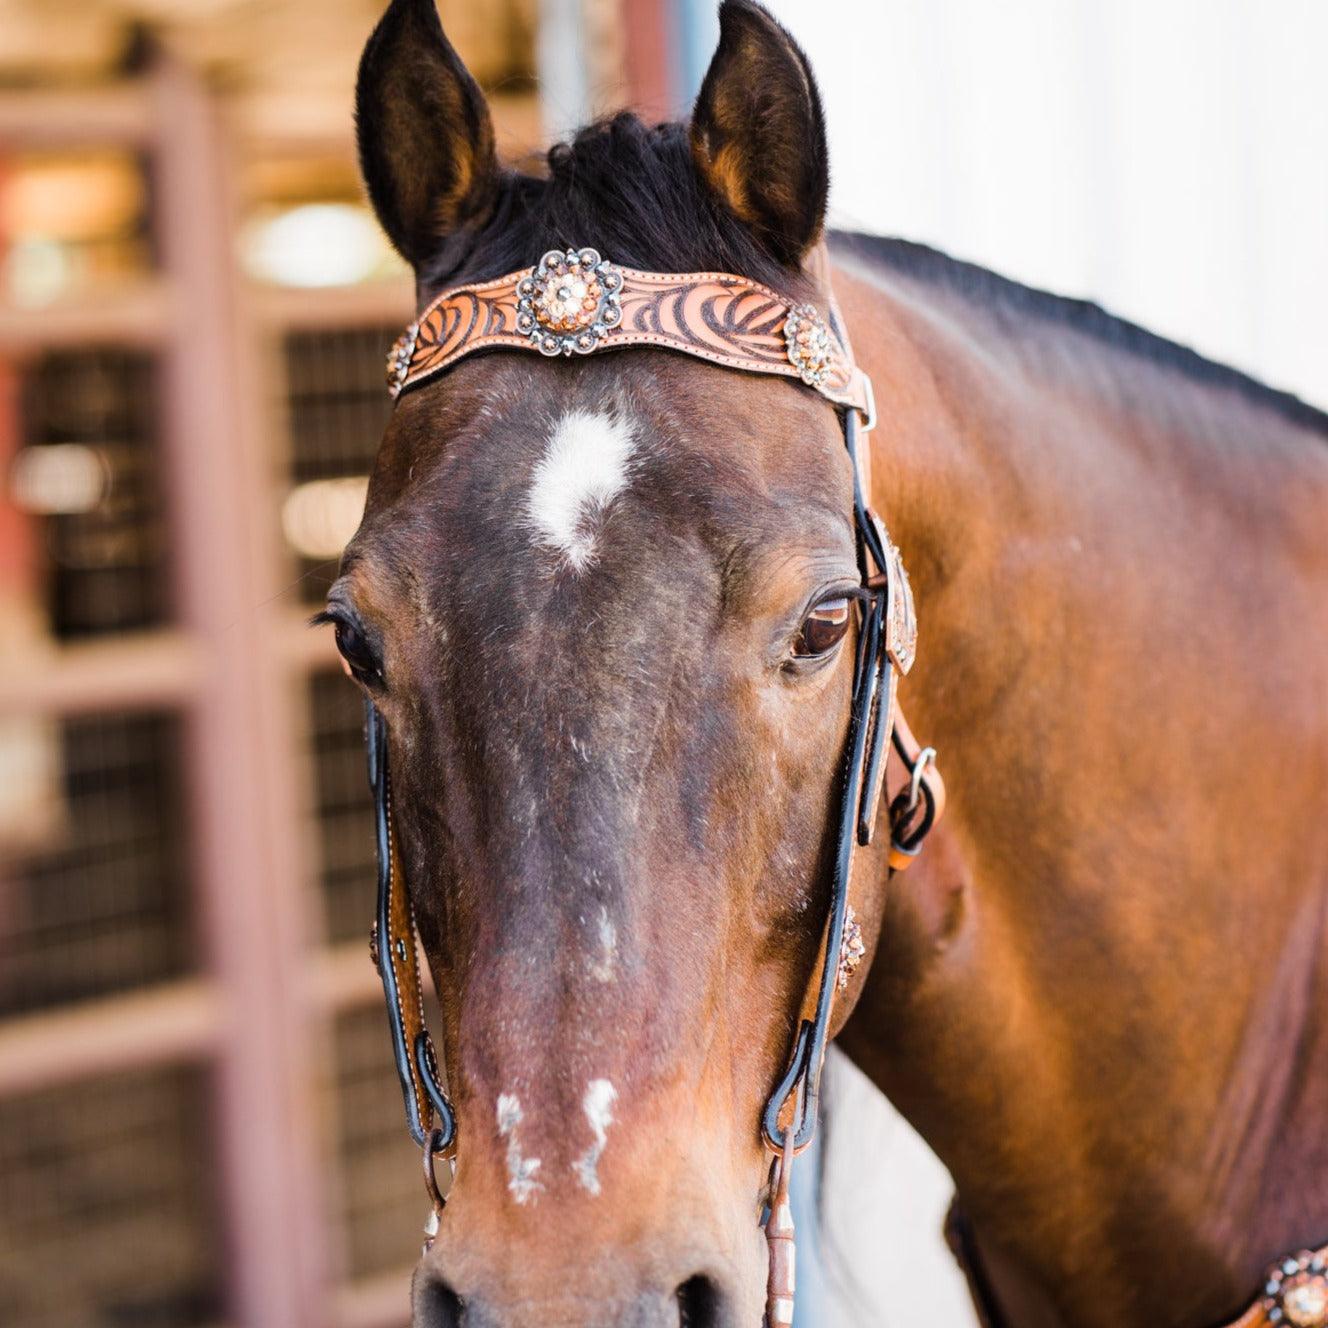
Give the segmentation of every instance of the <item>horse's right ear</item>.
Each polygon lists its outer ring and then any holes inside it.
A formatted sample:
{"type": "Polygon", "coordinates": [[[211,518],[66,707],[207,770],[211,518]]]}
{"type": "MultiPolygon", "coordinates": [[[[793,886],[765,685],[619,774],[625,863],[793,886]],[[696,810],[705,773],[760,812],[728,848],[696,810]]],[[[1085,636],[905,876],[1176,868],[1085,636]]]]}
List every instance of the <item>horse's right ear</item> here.
{"type": "Polygon", "coordinates": [[[445,36],[433,0],[394,0],[369,39],[361,58],[356,93],[356,127],[362,175],[377,216],[396,249],[417,268],[435,255],[448,235],[482,215],[492,201],[498,182],[493,126],[484,95],[445,36]]]}

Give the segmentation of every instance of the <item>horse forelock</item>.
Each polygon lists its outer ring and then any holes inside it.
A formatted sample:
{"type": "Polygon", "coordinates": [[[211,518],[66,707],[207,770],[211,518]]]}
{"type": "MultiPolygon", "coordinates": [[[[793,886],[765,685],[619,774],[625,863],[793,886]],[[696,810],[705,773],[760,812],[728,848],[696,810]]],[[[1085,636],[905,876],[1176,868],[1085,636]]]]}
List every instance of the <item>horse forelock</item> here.
{"type": "Polygon", "coordinates": [[[573,139],[550,148],[545,172],[509,170],[501,178],[493,205],[478,224],[451,234],[417,277],[421,294],[427,298],[447,286],[488,279],[534,264],[545,250],[590,245],[616,263],[644,270],[667,272],[717,271],[735,273],[761,282],[796,299],[807,298],[812,289],[804,274],[778,261],[702,182],[693,165],[686,126],[675,122],[648,126],[630,111],[584,127],[573,139]]]}

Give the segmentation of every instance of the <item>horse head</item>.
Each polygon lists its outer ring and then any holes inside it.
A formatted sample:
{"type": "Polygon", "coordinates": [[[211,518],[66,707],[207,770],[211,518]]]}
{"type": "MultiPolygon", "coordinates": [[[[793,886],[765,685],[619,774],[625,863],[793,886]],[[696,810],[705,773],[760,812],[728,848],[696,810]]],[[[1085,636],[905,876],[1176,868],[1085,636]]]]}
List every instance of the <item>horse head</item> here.
{"type": "MultiPolygon", "coordinates": [[[[649,346],[607,356],[472,356],[400,396],[377,458],[364,516],[327,601],[345,663],[381,718],[391,761],[393,831],[427,961],[445,1009],[441,1052],[461,1140],[452,1199],[414,1282],[416,1324],[754,1324],[760,1319],[767,1255],[756,1221],[768,1189],[761,1111],[783,1071],[824,937],[836,848],[835,808],[854,688],[860,573],[852,465],[836,409],[795,379],[753,375],[649,346]]],[[[623,114],[552,150],[540,176],[501,168],[486,100],[441,31],[432,0],[395,0],[365,48],[356,102],[362,166],[380,222],[415,270],[419,300],[533,265],[543,252],[581,245],[643,272],[740,274],[795,304],[828,305],[815,257],[829,184],[819,94],[802,52],[757,3],[731,0],[722,7],[720,43],[689,123],[649,127],[623,114]]],[[[834,1010],[837,1025],[852,1008],[852,987],[834,1010]]]]}

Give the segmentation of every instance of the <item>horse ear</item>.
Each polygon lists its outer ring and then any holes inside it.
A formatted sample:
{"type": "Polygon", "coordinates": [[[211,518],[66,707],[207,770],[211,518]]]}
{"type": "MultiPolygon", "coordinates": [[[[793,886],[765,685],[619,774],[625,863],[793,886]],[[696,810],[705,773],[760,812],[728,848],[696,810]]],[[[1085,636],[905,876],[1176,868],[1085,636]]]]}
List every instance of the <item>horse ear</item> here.
{"type": "Polygon", "coordinates": [[[368,41],[360,61],[356,93],[356,122],[361,172],[378,218],[397,250],[417,268],[435,254],[446,237],[482,212],[493,198],[498,179],[492,122],[484,95],[445,36],[433,0],[393,0],[368,41]]]}
{"type": "Polygon", "coordinates": [[[720,9],[720,41],[694,107],[690,130],[693,158],[708,185],[781,262],[796,267],[821,234],[829,187],[828,159],[822,105],[807,58],[791,37],[756,0],[725,0],[720,9]]]}

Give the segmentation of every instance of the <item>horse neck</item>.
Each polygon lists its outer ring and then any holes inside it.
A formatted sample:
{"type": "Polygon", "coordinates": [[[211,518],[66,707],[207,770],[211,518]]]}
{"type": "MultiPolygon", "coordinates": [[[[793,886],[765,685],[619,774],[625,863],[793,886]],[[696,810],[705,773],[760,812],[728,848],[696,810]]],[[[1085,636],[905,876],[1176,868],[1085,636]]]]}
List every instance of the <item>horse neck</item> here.
{"type": "Polygon", "coordinates": [[[1164,409],[1151,421],[1092,391],[1093,375],[1041,375],[926,289],[841,269],[835,281],[860,361],[875,380],[882,421],[874,440],[874,498],[910,566],[919,608],[920,655],[901,693],[915,731],[938,747],[953,798],[940,837],[888,901],[879,959],[844,1043],[946,1161],[1021,1323],[1205,1325],[1240,1307],[1272,1257],[1328,1238],[1328,1032],[1324,937],[1328,840],[1322,827],[1328,639],[1323,626],[1324,558],[1306,575],[1304,526],[1323,514],[1328,449],[1297,472],[1295,445],[1274,436],[1258,459],[1190,437],[1164,409]],[[1260,652],[1239,649],[1242,612],[1263,604],[1260,652]]]}

